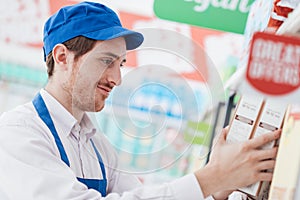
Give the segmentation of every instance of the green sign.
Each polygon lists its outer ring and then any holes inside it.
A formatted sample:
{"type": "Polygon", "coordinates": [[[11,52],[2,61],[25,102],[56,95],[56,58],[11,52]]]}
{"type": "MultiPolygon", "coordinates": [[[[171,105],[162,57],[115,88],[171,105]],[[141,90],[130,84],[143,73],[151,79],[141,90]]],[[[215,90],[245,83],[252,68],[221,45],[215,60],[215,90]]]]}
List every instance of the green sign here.
{"type": "Polygon", "coordinates": [[[156,15],[160,18],[193,25],[229,32],[243,34],[245,28],[248,15],[251,5],[255,0],[155,0],[154,5],[154,11],[156,15]]]}
{"type": "Polygon", "coordinates": [[[21,84],[29,85],[33,86],[40,87],[45,85],[47,81],[47,75],[46,71],[16,64],[8,63],[7,63],[0,61],[0,80],[13,82],[21,84]]]}
{"type": "Polygon", "coordinates": [[[204,122],[198,122],[188,121],[187,124],[186,128],[184,131],[184,140],[188,142],[193,144],[197,144],[207,146],[209,146],[210,142],[211,134],[211,126],[208,124],[204,122]]]}

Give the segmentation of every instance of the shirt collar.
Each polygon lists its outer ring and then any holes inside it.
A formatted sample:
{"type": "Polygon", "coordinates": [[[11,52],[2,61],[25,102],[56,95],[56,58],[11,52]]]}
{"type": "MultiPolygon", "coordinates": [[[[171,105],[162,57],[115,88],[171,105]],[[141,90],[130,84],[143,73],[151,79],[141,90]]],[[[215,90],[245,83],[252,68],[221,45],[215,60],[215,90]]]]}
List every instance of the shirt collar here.
{"type": "Polygon", "coordinates": [[[54,124],[58,132],[59,132],[59,130],[63,132],[57,134],[62,134],[66,135],[70,134],[71,131],[73,127],[77,122],[77,121],[61,104],[50,94],[45,90],[43,89],[41,89],[40,93],[46,105],[54,124]]]}
{"type": "Polygon", "coordinates": [[[73,136],[74,136],[76,140],[82,140],[82,139],[86,142],[88,142],[91,137],[96,133],[96,129],[94,126],[86,113],[84,113],[83,117],[81,122],[79,123],[76,122],[71,131],[70,131],[73,136]]]}
{"type": "Polygon", "coordinates": [[[96,129],[93,124],[89,117],[85,112],[82,119],[82,120],[80,124],[81,128],[82,126],[82,130],[81,132],[86,135],[86,141],[87,141],[96,133],[96,129]]]}
{"type": "Polygon", "coordinates": [[[41,89],[40,93],[47,107],[54,124],[58,132],[63,132],[57,134],[62,134],[66,136],[68,136],[73,132],[74,137],[78,137],[80,136],[75,134],[79,133],[79,132],[85,135],[85,138],[87,142],[96,132],[96,130],[94,126],[86,113],[84,113],[83,117],[80,123],[75,119],[73,115],[66,110],[54,97],[45,90],[41,89]]]}

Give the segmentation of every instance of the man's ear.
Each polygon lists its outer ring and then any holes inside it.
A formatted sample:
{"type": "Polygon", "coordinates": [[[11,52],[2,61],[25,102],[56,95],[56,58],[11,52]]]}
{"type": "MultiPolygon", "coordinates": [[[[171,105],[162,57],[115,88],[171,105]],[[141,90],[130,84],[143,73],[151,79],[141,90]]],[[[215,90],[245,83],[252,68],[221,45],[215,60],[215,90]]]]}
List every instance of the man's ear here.
{"type": "Polygon", "coordinates": [[[58,44],[56,45],[55,46],[52,51],[53,58],[56,65],[57,65],[58,67],[59,65],[62,70],[66,70],[68,69],[67,66],[67,60],[68,62],[67,58],[69,53],[70,53],[66,46],[62,44],[58,44]]]}

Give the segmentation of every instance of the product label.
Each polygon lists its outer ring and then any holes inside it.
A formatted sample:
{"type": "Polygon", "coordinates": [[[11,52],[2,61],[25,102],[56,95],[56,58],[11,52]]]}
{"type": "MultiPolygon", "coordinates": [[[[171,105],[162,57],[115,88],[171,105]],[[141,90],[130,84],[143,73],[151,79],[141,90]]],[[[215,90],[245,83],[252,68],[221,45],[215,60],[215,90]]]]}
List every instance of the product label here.
{"type": "Polygon", "coordinates": [[[243,96],[240,101],[237,108],[234,118],[232,121],[227,138],[228,143],[229,142],[239,142],[244,141],[249,139],[250,137],[260,110],[263,100],[262,98],[256,98],[248,96],[243,96]]]}

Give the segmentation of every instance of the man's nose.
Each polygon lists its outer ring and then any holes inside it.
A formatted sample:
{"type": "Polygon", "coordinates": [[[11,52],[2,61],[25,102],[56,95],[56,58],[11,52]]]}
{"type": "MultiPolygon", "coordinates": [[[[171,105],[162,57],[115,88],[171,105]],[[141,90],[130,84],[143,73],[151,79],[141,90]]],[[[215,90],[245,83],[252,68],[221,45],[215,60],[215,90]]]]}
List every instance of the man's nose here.
{"type": "Polygon", "coordinates": [[[117,86],[121,84],[121,73],[120,66],[116,64],[114,64],[114,65],[109,72],[108,81],[115,86],[117,86]]]}

